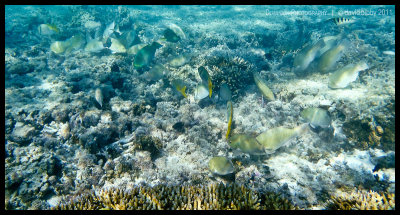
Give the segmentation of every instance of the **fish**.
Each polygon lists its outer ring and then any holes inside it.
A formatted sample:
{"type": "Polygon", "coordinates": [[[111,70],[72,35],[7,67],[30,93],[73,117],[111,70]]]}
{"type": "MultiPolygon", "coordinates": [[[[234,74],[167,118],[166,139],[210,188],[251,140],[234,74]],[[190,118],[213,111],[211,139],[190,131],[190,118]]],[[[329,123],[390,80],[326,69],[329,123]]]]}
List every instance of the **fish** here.
{"type": "Polygon", "coordinates": [[[124,45],[117,39],[113,38],[111,38],[111,46],[109,48],[112,52],[113,54],[118,53],[126,53],[126,49],[124,45]]]}
{"type": "Polygon", "coordinates": [[[115,28],[115,23],[114,21],[108,25],[105,29],[103,33],[103,39],[102,41],[104,44],[108,42],[107,41],[111,34],[115,32],[119,32],[120,33],[118,29],[115,28]]]}
{"type": "Polygon", "coordinates": [[[349,84],[357,79],[359,72],[365,70],[369,68],[366,62],[365,61],[361,61],[356,64],[350,64],[338,70],[330,75],[329,78],[328,86],[333,89],[344,88],[348,86],[349,84]]]}
{"type": "Polygon", "coordinates": [[[67,46],[65,42],[66,41],[57,41],[53,42],[50,46],[51,51],[52,51],[57,54],[65,53],[63,52],[66,50],[67,46]]]}
{"type": "Polygon", "coordinates": [[[219,99],[223,101],[227,101],[231,100],[232,96],[231,90],[230,90],[228,85],[225,83],[224,83],[220,86],[219,95],[219,99]]]}
{"type": "Polygon", "coordinates": [[[393,51],[389,51],[391,50],[387,51],[383,51],[382,53],[386,55],[391,55],[395,56],[395,52],[393,51]]]}
{"type": "Polygon", "coordinates": [[[151,45],[147,45],[140,49],[136,55],[134,61],[134,67],[137,69],[141,68],[148,65],[152,60],[154,57],[156,50],[161,47],[161,44],[157,43],[158,42],[153,42],[151,45]]]}
{"type": "Polygon", "coordinates": [[[209,94],[209,92],[207,86],[206,86],[202,83],[200,83],[200,85],[199,83],[195,89],[194,94],[194,99],[196,100],[200,100],[208,96],[209,94]]]}
{"type": "Polygon", "coordinates": [[[127,53],[132,55],[136,55],[140,49],[141,49],[145,46],[147,45],[143,43],[139,43],[141,44],[137,44],[130,47],[127,51],[127,53]]]}
{"type": "Polygon", "coordinates": [[[67,53],[81,48],[84,45],[85,41],[84,36],[80,34],[73,36],[67,40],[65,41],[66,45],[67,49],[66,47],[65,53],[66,51],[67,53]]]}
{"type": "Polygon", "coordinates": [[[275,100],[274,94],[273,93],[267,86],[264,81],[260,76],[259,74],[255,73],[253,73],[253,77],[256,84],[258,88],[261,92],[267,99],[271,101],[275,100]]]}
{"type": "Polygon", "coordinates": [[[179,67],[183,65],[187,62],[187,58],[183,55],[179,55],[179,56],[172,58],[169,62],[170,66],[175,67],[179,67]]]}
{"type": "Polygon", "coordinates": [[[325,45],[319,50],[318,57],[319,57],[334,46],[335,45],[336,45],[338,40],[339,40],[344,36],[341,34],[339,34],[335,36],[326,36],[321,39],[323,40],[325,45]]]}
{"type": "Polygon", "coordinates": [[[212,87],[213,87],[212,83],[211,78],[207,70],[202,66],[201,65],[198,69],[199,74],[203,82],[207,83],[208,87],[209,94],[209,98],[211,98],[212,94],[212,87]]]}
{"type": "Polygon", "coordinates": [[[315,59],[318,54],[320,49],[325,46],[325,43],[323,39],[322,39],[317,42],[318,43],[308,45],[304,48],[295,56],[293,64],[293,72],[297,74],[298,73],[303,71],[307,69],[311,62],[315,59]]]}
{"type": "Polygon", "coordinates": [[[172,81],[171,84],[172,86],[186,98],[187,98],[186,91],[185,93],[186,87],[185,83],[181,80],[180,79],[176,79],[172,81]]]}
{"type": "Polygon", "coordinates": [[[182,29],[177,25],[173,23],[171,23],[167,25],[167,29],[168,28],[174,32],[180,39],[186,39],[186,36],[182,29]]]}
{"type": "Polygon", "coordinates": [[[225,157],[219,156],[218,156],[210,159],[210,160],[208,163],[209,170],[214,174],[221,175],[225,175],[230,174],[234,172],[234,167],[231,161],[225,157]]]}
{"type": "Polygon", "coordinates": [[[344,25],[351,24],[355,22],[355,19],[353,19],[342,17],[335,17],[337,18],[332,18],[328,20],[330,21],[337,25],[338,26],[344,25]]]}
{"type": "Polygon", "coordinates": [[[331,124],[331,119],[330,115],[328,111],[324,109],[312,107],[311,107],[303,110],[300,115],[304,119],[308,122],[309,122],[311,127],[315,128],[317,127],[326,128],[330,126],[331,124]]]}
{"type": "Polygon", "coordinates": [[[230,138],[229,137],[229,133],[230,135],[231,128],[233,117],[233,106],[231,101],[228,101],[227,104],[227,113],[228,127],[226,135],[226,139],[230,138]]]}
{"type": "Polygon", "coordinates": [[[97,102],[100,106],[101,107],[102,107],[103,101],[103,96],[102,92],[100,88],[96,88],[95,93],[95,98],[97,102]]]}
{"type": "Polygon", "coordinates": [[[104,47],[102,42],[96,39],[91,39],[93,40],[88,41],[84,49],[85,51],[93,53],[97,53],[103,50],[106,47],[104,47]]]}
{"type": "Polygon", "coordinates": [[[144,78],[148,81],[156,81],[162,78],[164,74],[164,71],[166,71],[166,68],[160,64],[155,64],[150,70],[145,72],[143,75],[144,78]]]}
{"type": "Polygon", "coordinates": [[[54,34],[59,33],[59,29],[54,25],[52,24],[40,24],[38,27],[38,31],[40,35],[45,35],[49,36],[54,34]]]}
{"type": "Polygon", "coordinates": [[[134,42],[136,38],[136,32],[133,30],[129,30],[131,31],[127,31],[123,33],[122,34],[118,39],[120,42],[121,43],[122,43],[124,47],[131,47],[134,42]]]}
{"type": "Polygon", "coordinates": [[[272,153],[276,150],[282,146],[290,140],[305,132],[308,127],[307,123],[301,125],[294,128],[287,128],[283,127],[283,126],[270,129],[262,133],[256,137],[256,140],[263,146],[266,153],[272,153]]]}
{"type": "Polygon", "coordinates": [[[265,154],[264,147],[253,137],[249,135],[245,134],[236,134],[229,138],[228,144],[234,149],[238,149],[243,152],[248,154],[257,155],[265,154]]]}
{"type": "Polygon", "coordinates": [[[342,55],[344,51],[350,44],[351,43],[347,40],[344,40],[342,41],[330,49],[328,50],[323,54],[321,56],[318,63],[318,68],[320,72],[324,73],[330,70],[333,66],[340,58],[342,55]]]}
{"type": "Polygon", "coordinates": [[[164,39],[169,42],[173,42],[174,43],[179,41],[180,40],[182,39],[172,30],[168,28],[163,32],[164,39]]]}

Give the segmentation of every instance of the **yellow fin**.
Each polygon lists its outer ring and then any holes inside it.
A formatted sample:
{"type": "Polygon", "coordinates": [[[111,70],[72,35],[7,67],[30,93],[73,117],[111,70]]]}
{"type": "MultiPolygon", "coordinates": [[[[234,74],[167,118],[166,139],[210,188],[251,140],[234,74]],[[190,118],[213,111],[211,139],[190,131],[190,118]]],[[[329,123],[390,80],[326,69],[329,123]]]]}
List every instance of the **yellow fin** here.
{"type": "Polygon", "coordinates": [[[230,135],[232,121],[233,115],[233,107],[231,101],[228,101],[227,103],[228,109],[229,119],[228,123],[228,127],[226,135],[226,139],[230,138],[229,137],[229,133],[230,135]]]}
{"type": "Polygon", "coordinates": [[[185,86],[181,88],[177,88],[178,91],[181,92],[182,95],[186,98],[187,98],[187,96],[185,92],[186,88],[186,86],[185,86]]]}
{"type": "Polygon", "coordinates": [[[209,98],[211,98],[212,94],[212,83],[210,78],[209,77],[208,82],[209,94],[209,98]]]}

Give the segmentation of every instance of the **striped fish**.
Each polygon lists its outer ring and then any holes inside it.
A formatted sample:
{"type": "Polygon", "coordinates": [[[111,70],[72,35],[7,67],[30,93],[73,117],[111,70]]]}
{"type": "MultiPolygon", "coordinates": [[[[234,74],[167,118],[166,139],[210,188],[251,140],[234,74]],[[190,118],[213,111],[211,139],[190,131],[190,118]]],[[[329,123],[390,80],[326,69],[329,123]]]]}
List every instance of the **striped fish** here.
{"type": "Polygon", "coordinates": [[[337,17],[335,18],[330,19],[332,22],[338,26],[348,24],[354,23],[356,21],[353,19],[342,17],[337,17]]]}

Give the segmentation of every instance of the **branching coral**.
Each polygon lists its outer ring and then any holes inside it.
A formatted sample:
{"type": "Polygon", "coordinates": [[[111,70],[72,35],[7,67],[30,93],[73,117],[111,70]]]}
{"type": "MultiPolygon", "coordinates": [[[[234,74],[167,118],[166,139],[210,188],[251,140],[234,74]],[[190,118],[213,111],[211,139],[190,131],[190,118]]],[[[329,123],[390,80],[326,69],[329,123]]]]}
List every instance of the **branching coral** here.
{"type": "Polygon", "coordinates": [[[65,201],[51,209],[119,209],[142,210],[160,210],[164,209],[181,210],[198,210],[221,209],[225,210],[252,209],[296,209],[288,200],[280,198],[277,194],[269,193],[265,196],[242,185],[232,184],[227,185],[219,184],[213,184],[208,186],[198,185],[200,186],[170,186],[160,185],[153,187],[137,187],[128,190],[116,189],[102,190],[97,193],[94,192],[80,196],[72,201],[65,201]],[[265,198],[265,202],[260,200],[265,198]]]}
{"type": "Polygon", "coordinates": [[[350,193],[343,194],[339,196],[332,196],[332,198],[327,205],[327,209],[342,210],[395,210],[395,193],[379,193],[372,191],[367,192],[358,190],[354,190],[350,193]]]}

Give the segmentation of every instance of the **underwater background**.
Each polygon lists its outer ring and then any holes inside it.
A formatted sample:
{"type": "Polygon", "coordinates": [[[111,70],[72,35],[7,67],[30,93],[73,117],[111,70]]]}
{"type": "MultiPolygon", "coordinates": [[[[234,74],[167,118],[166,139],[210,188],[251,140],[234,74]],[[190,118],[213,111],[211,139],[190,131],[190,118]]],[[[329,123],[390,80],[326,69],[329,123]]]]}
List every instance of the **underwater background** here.
{"type": "Polygon", "coordinates": [[[395,209],[395,6],[134,6],[7,6],[5,10],[5,209],[395,209]]]}

